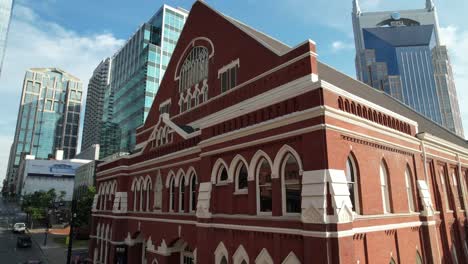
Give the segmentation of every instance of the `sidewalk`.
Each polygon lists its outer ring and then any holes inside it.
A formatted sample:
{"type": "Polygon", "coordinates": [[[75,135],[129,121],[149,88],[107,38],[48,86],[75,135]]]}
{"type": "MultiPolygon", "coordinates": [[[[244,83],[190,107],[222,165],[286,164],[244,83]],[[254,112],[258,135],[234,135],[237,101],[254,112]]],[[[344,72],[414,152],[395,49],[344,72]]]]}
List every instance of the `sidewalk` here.
{"type": "MultiPolygon", "coordinates": [[[[70,227],[65,227],[67,228],[59,229],[49,229],[49,234],[60,235],[68,235],[70,231],[70,227]]],[[[28,229],[28,232],[32,234],[40,234],[40,233],[44,234],[46,231],[46,229],[44,228],[39,228],[35,229],[28,229]]]]}

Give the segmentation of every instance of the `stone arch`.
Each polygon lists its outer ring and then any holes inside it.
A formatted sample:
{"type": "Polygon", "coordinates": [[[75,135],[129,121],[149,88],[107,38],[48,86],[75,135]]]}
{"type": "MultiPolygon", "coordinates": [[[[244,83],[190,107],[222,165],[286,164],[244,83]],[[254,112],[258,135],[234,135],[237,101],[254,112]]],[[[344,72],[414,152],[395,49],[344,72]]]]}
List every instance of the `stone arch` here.
{"type": "Polygon", "coordinates": [[[221,262],[223,256],[224,257],[228,260],[229,260],[229,254],[227,249],[222,241],[218,244],[218,245],[214,253],[215,257],[215,263],[218,264],[221,262]]]}
{"type": "Polygon", "coordinates": [[[279,151],[278,152],[274,160],[272,169],[272,173],[273,173],[272,177],[277,178],[278,178],[281,172],[280,172],[284,158],[289,154],[293,155],[296,160],[298,163],[300,169],[300,173],[302,174],[303,168],[302,161],[298,152],[293,148],[288,145],[283,145],[279,151]]]}
{"type": "Polygon", "coordinates": [[[167,177],[166,178],[166,185],[165,183],[166,188],[169,188],[170,181],[172,177],[175,177],[175,173],[171,170],[170,170],[167,177]]]}
{"type": "Polygon", "coordinates": [[[294,253],[294,252],[291,251],[288,255],[283,261],[281,264],[301,264],[300,260],[298,258],[294,253]]]}
{"type": "Polygon", "coordinates": [[[185,179],[185,174],[182,168],[178,168],[180,169],[178,170],[175,178],[175,183],[176,185],[174,186],[179,187],[179,182],[181,181],[181,177],[185,179]]]}
{"type": "MultiPolygon", "coordinates": [[[[251,181],[255,180],[255,171],[259,161],[263,158],[265,158],[269,164],[271,169],[273,169],[273,163],[269,156],[264,151],[260,150],[258,150],[254,155],[251,160],[249,167],[249,176],[248,180],[251,181]]],[[[271,172],[274,173],[274,171],[271,172]]],[[[272,177],[273,179],[273,174],[272,177]]]]}
{"type": "Polygon", "coordinates": [[[272,264],[274,263],[272,258],[268,252],[267,249],[263,248],[255,260],[255,264],[272,264]]]}
{"type": "Polygon", "coordinates": [[[211,178],[211,182],[214,184],[218,183],[218,176],[221,166],[224,166],[228,174],[228,178],[227,182],[232,182],[232,175],[230,175],[229,171],[229,167],[225,161],[221,158],[218,158],[215,163],[212,170],[211,178]]]}
{"type": "Polygon", "coordinates": [[[247,161],[242,155],[238,154],[237,154],[231,162],[230,165],[228,174],[233,176],[233,181],[235,184],[235,190],[237,190],[238,182],[238,176],[236,172],[237,168],[238,168],[239,164],[243,163],[244,164],[246,169],[248,170],[249,166],[248,162],[247,161]]]}
{"type": "Polygon", "coordinates": [[[233,256],[233,264],[242,264],[242,261],[245,261],[246,264],[249,264],[249,258],[247,253],[245,249],[242,245],[239,245],[239,246],[235,252],[233,256]]]}

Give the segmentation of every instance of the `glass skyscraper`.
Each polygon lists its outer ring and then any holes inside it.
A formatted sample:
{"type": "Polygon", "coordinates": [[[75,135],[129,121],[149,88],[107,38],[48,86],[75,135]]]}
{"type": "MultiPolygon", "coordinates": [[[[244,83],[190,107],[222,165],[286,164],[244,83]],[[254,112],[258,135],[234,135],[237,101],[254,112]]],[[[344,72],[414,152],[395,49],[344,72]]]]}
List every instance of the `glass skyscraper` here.
{"type": "Polygon", "coordinates": [[[8,184],[11,184],[16,176],[16,171],[20,163],[20,160],[23,154],[33,155],[38,159],[47,159],[55,156],[56,150],[63,150],[64,159],[69,159],[75,156],[76,150],[81,107],[82,91],[82,82],[77,78],[57,68],[34,68],[27,71],[24,80],[22,93],[13,144],[10,153],[7,175],[8,184]]]}
{"type": "Polygon", "coordinates": [[[425,9],[384,12],[376,12],[362,13],[357,0],[353,1],[353,27],[355,36],[356,54],[356,68],[358,79],[377,89],[381,90],[392,96],[428,118],[463,137],[463,130],[454,81],[446,46],[440,46],[438,21],[436,11],[432,0],[427,0],[425,9]]]}
{"type": "Polygon", "coordinates": [[[83,151],[95,144],[100,144],[101,129],[102,123],[102,118],[104,111],[104,100],[106,89],[108,88],[110,79],[110,68],[111,62],[110,58],[106,58],[94,69],[93,76],[89,79],[86,101],[86,107],[85,111],[81,149],[83,151]]]}
{"type": "Polygon", "coordinates": [[[147,116],[159,86],[188,14],[186,10],[163,5],[157,13],[147,22],[143,24],[117,53],[112,58],[110,90],[105,93],[108,97],[104,100],[112,104],[112,111],[103,117],[107,135],[119,135],[120,139],[108,138],[101,145],[101,151],[103,155],[112,154],[117,148],[119,152],[130,152],[135,146],[135,139],[136,128],[142,125],[147,116]],[[111,146],[112,141],[119,141],[118,146],[111,146]]]}
{"type": "Polygon", "coordinates": [[[13,5],[14,0],[0,0],[0,77],[2,72],[2,67],[6,49],[7,41],[7,37],[11,20],[13,5]]]}

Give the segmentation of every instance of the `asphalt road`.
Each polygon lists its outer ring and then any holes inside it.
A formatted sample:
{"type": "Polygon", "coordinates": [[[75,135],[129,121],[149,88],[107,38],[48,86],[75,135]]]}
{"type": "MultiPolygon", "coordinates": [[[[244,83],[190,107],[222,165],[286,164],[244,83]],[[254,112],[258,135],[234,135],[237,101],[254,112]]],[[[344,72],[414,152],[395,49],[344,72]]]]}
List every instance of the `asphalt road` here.
{"type": "Polygon", "coordinates": [[[45,263],[49,263],[39,245],[33,241],[33,244],[31,248],[20,249],[16,247],[16,242],[19,235],[11,232],[10,226],[16,222],[23,222],[24,218],[20,210],[16,206],[15,204],[3,201],[3,199],[0,199],[0,263],[11,264],[21,263],[30,260],[41,260],[45,263]]]}

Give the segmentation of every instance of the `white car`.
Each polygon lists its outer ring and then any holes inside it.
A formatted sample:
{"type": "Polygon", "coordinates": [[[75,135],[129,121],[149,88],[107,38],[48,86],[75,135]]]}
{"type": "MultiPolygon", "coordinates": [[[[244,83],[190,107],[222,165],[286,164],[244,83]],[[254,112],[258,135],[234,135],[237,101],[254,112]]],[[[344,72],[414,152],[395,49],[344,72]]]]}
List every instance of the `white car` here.
{"type": "Polygon", "coordinates": [[[16,233],[25,233],[26,229],[26,227],[25,223],[15,223],[13,227],[13,232],[16,233]]]}

